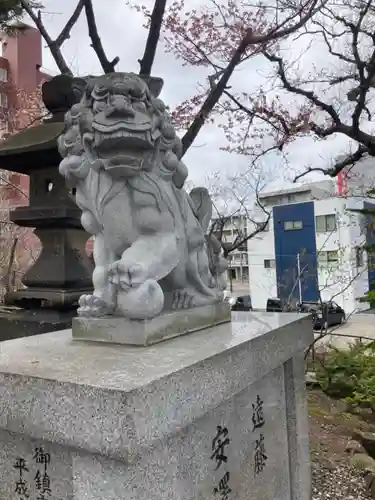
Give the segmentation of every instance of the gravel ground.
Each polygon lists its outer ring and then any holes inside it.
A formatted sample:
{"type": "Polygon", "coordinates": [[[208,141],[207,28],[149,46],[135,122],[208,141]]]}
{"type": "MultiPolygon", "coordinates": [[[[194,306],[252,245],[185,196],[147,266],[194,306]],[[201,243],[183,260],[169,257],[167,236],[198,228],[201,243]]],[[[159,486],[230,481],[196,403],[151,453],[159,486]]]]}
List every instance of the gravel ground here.
{"type": "Polygon", "coordinates": [[[312,500],[367,500],[370,498],[366,491],[365,479],[349,466],[340,464],[336,467],[325,467],[316,462],[312,464],[312,500]]]}

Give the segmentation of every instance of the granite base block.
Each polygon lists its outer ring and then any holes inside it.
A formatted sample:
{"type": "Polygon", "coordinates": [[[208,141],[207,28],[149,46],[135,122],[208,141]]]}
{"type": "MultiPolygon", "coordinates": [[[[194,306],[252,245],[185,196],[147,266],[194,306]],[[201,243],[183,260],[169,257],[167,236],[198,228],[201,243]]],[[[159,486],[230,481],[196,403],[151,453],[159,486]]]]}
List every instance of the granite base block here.
{"type": "Polygon", "coordinates": [[[86,342],[72,342],[70,330],[1,343],[0,355],[0,500],[14,500],[16,489],[28,488],[29,499],[37,498],[40,492],[39,473],[46,472],[50,482],[49,500],[216,500],[311,500],[308,442],[308,427],[303,365],[304,348],[312,341],[311,319],[303,315],[283,313],[233,313],[232,322],[144,348],[86,342]]]}
{"type": "Polygon", "coordinates": [[[161,341],[231,321],[231,307],[226,301],[212,305],[180,310],[164,314],[149,320],[131,320],[121,317],[90,318],[78,317],[73,320],[72,327],[73,340],[85,340],[145,346],[157,343],[161,341]]]}

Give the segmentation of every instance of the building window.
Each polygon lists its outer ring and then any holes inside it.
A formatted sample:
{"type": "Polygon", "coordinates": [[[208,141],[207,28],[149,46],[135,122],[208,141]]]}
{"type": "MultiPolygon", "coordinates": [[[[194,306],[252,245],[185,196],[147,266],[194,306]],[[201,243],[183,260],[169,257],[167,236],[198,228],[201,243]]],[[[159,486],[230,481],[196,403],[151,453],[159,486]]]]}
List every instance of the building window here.
{"type": "Polygon", "coordinates": [[[7,94],[3,93],[0,93],[0,106],[6,108],[8,107],[8,98],[7,94]]]}
{"type": "Polygon", "coordinates": [[[283,203],[283,197],[281,196],[274,196],[276,197],[272,197],[271,200],[272,205],[276,206],[284,204],[283,203]]]}
{"type": "Polygon", "coordinates": [[[264,262],[264,268],[267,269],[274,269],[276,266],[275,259],[265,259],[264,262]]]}
{"type": "Polygon", "coordinates": [[[355,251],[356,253],[356,267],[359,268],[364,266],[363,248],[361,247],[356,247],[355,251]]]}
{"type": "Polygon", "coordinates": [[[7,82],[8,80],[8,72],[6,68],[0,68],[0,81],[3,82],[7,82]]]}
{"type": "Polygon", "coordinates": [[[324,215],[316,216],[316,232],[322,233],[335,231],[337,228],[336,219],[336,215],[334,214],[330,214],[328,215],[324,215]]]}
{"type": "Polygon", "coordinates": [[[327,251],[327,261],[328,265],[337,265],[339,260],[338,251],[327,251]]]}
{"type": "Polygon", "coordinates": [[[323,251],[325,252],[320,252],[318,255],[318,260],[319,264],[323,267],[335,267],[338,265],[339,259],[338,251],[323,251]]]}
{"type": "Polygon", "coordinates": [[[284,230],[299,230],[303,228],[303,224],[302,221],[298,220],[293,220],[291,221],[285,221],[284,224],[284,230]]]}

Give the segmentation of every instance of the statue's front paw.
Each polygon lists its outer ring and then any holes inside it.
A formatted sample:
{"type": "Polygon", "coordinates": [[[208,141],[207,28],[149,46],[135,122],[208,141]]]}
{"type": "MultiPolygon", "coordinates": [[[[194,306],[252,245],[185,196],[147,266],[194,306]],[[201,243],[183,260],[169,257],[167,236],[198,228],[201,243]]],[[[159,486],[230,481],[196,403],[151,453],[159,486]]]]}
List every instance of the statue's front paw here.
{"type": "Polygon", "coordinates": [[[89,317],[99,317],[111,314],[113,310],[104,300],[97,296],[93,295],[82,295],[79,300],[79,307],[76,313],[80,316],[89,317]]]}
{"type": "Polygon", "coordinates": [[[146,270],[142,266],[138,264],[131,264],[125,263],[120,260],[114,263],[109,267],[108,278],[111,283],[120,287],[125,290],[138,287],[144,283],[148,278],[146,270]]]}

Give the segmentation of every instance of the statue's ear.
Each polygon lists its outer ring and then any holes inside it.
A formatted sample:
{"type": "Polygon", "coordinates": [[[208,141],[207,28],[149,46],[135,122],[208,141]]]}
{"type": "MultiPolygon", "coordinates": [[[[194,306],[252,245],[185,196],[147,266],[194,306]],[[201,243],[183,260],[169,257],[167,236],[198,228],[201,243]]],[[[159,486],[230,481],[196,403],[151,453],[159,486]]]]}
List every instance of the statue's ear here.
{"type": "Polygon", "coordinates": [[[67,75],[62,74],[54,77],[50,80],[43,83],[42,88],[42,97],[45,107],[52,113],[56,113],[62,111],[66,112],[76,101],[71,87],[73,78],[67,75]]]}
{"type": "Polygon", "coordinates": [[[158,77],[144,76],[140,75],[141,78],[145,81],[149,88],[151,94],[156,98],[159,96],[163,87],[164,83],[163,79],[158,77]]]}
{"type": "Polygon", "coordinates": [[[78,102],[80,101],[83,95],[85,88],[87,84],[87,81],[89,77],[86,78],[74,77],[72,81],[72,89],[74,94],[77,101],[78,102]]]}

